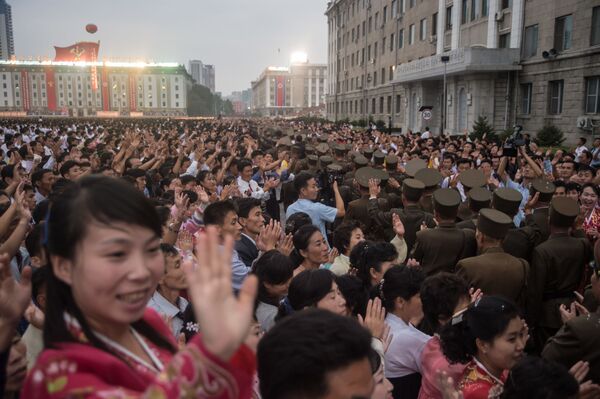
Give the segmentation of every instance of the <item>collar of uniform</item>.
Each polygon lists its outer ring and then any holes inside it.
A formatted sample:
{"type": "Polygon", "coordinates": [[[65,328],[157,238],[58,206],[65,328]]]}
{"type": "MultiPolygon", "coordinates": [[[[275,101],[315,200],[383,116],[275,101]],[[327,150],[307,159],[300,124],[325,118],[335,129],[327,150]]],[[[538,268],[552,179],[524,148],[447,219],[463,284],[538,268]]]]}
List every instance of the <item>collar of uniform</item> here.
{"type": "Polygon", "coordinates": [[[409,204],[404,207],[405,210],[420,210],[420,209],[419,205],[415,204],[409,204]]]}
{"type": "Polygon", "coordinates": [[[505,251],[500,247],[490,247],[481,251],[481,254],[490,253],[502,253],[505,251]]]}
{"type": "Polygon", "coordinates": [[[550,235],[549,238],[555,238],[568,237],[570,236],[568,232],[558,232],[560,233],[555,233],[550,235]]]}
{"type": "Polygon", "coordinates": [[[438,224],[439,229],[440,228],[454,228],[456,227],[456,223],[454,222],[442,222],[438,224]]]}

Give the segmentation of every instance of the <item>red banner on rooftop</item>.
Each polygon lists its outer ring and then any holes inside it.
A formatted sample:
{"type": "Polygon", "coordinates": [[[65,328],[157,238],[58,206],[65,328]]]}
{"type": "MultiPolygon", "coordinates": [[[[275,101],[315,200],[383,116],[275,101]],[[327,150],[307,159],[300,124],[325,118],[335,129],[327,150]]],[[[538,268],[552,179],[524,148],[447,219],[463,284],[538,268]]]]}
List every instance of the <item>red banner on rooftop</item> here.
{"type": "Polygon", "coordinates": [[[75,44],[67,47],[59,47],[55,46],[56,55],[55,57],[55,61],[75,62],[80,61],[92,62],[97,60],[100,42],[79,42],[75,44]]]}

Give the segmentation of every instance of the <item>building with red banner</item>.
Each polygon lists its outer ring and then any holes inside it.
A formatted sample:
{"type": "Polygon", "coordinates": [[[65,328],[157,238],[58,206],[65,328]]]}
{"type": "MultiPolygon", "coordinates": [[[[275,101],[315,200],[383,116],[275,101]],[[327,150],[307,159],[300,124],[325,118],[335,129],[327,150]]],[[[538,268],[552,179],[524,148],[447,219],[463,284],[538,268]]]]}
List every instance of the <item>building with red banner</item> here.
{"type": "MultiPolygon", "coordinates": [[[[187,112],[187,90],[192,81],[184,66],[176,63],[143,63],[96,61],[27,61],[8,60],[0,62],[0,114],[96,116],[185,116],[187,112]]],[[[81,47],[75,48],[79,44],[64,48],[57,48],[57,58],[66,51],[68,56],[74,52],[83,54],[81,47]]]]}
{"type": "Polygon", "coordinates": [[[252,102],[251,111],[266,116],[294,116],[304,114],[307,109],[315,109],[325,104],[325,90],[327,86],[327,66],[323,64],[296,63],[288,67],[267,67],[257,80],[252,82],[252,102]]]}

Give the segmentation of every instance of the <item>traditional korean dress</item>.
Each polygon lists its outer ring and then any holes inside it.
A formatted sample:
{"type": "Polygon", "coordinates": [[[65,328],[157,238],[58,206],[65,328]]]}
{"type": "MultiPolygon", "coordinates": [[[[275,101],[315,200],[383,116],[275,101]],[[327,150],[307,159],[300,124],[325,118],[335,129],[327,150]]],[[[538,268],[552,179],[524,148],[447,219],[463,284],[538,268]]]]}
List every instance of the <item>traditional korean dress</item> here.
{"type": "Polygon", "coordinates": [[[495,399],[499,398],[503,391],[504,383],[508,375],[508,372],[504,372],[500,380],[497,378],[487,371],[487,370],[477,359],[473,359],[466,367],[464,371],[461,379],[458,384],[458,389],[462,392],[464,399],[495,399]]]}
{"type": "MultiPolygon", "coordinates": [[[[153,344],[133,330],[133,334],[152,361],[150,364],[106,337],[96,334],[110,350],[118,355],[95,348],[87,342],[77,321],[68,315],[64,315],[68,326],[79,343],[68,342],[59,344],[58,348],[46,349],[42,352],[35,366],[30,372],[25,383],[22,397],[30,399],[69,398],[110,399],[149,398],[155,399],[188,398],[205,398],[234,399],[251,397],[256,361],[254,353],[243,344],[228,362],[224,362],[209,352],[203,345],[201,335],[194,336],[184,349],[174,354],[153,344]]],[[[146,309],[144,320],[177,348],[169,328],[154,310],[146,309]]]]}

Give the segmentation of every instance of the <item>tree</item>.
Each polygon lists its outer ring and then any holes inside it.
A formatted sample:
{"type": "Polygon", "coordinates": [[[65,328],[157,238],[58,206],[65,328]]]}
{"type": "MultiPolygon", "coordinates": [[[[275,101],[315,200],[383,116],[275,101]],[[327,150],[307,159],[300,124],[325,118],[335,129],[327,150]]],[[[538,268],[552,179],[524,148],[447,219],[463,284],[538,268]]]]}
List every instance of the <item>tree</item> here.
{"type": "Polygon", "coordinates": [[[489,123],[486,117],[480,115],[475,122],[473,126],[473,131],[470,136],[472,140],[477,139],[482,140],[484,137],[488,140],[496,140],[496,134],[493,128],[489,123]]]}
{"type": "Polygon", "coordinates": [[[191,88],[188,93],[188,116],[209,116],[215,114],[214,107],[214,96],[207,87],[200,85],[194,84],[191,88]]]}
{"type": "Polygon", "coordinates": [[[547,147],[560,146],[565,140],[563,132],[557,127],[552,125],[545,126],[537,132],[537,144],[541,147],[547,147]]]}
{"type": "Polygon", "coordinates": [[[227,116],[232,116],[234,113],[233,105],[231,101],[230,100],[226,100],[223,104],[223,114],[227,116]]]}

